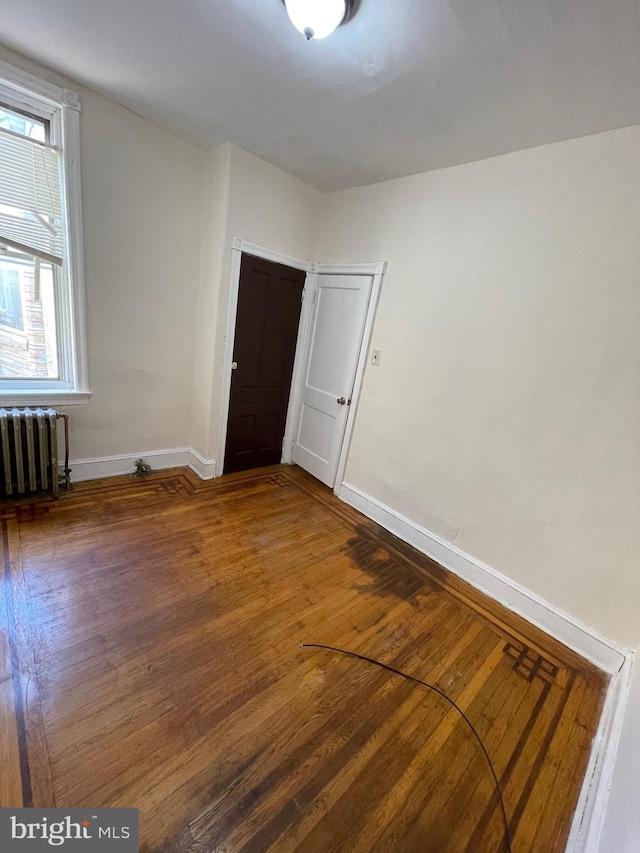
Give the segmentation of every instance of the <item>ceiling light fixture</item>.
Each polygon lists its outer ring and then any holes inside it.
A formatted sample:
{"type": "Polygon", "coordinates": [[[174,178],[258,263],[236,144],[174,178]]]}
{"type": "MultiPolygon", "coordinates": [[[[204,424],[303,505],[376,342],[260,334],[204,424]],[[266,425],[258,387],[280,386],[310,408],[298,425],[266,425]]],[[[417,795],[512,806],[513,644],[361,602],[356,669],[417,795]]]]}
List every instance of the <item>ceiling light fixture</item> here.
{"type": "Polygon", "coordinates": [[[332,33],[351,16],[355,0],[283,0],[290,20],[299,32],[306,36],[307,40],[324,38],[332,33]]]}

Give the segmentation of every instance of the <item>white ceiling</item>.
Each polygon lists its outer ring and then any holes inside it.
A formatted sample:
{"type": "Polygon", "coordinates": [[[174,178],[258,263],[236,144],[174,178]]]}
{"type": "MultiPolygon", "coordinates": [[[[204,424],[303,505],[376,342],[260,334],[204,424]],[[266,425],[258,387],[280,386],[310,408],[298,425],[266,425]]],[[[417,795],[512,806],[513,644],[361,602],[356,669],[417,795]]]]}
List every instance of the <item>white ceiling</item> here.
{"type": "Polygon", "coordinates": [[[228,140],[325,191],[452,165],[562,139],[640,123],[640,0],[362,0],[354,18],[326,40],[308,42],[290,25],[281,0],[0,0],[0,41],[103,94],[156,123],[207,149],[228,140]]]}

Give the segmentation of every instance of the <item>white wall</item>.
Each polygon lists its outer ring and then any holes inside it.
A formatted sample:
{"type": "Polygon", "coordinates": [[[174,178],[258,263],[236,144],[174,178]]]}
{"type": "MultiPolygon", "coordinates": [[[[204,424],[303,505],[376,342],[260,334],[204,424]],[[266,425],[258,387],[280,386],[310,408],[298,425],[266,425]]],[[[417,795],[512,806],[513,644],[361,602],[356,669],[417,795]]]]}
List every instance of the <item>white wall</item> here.
{"type": "Polygon", "coordinates": [[[389,261],[371,345],[383,351],[380,366],[367,368],[345,480],[523,585],[625,647],[640,643],[640,524],[640,382],[640,176],[640,126],[542,147],[439,171],[331,194],[326,198],[318,257],[333,261],[389,261]]]}
{"type": "MultiPolygon", "coordinates": [[[[229,294],[232,240],[239,238],[284,254],[302,259],[313,259],[322,199],[321,193],[293,177],[235,146],[223,146],[226,152],[226,191],[228,203],[218,276],[203,278],[204,300],[208,307],[206,325],[216,333],[212,343],[214,350],[214,366],[209,400],[205,405],[209,413],[209,430],[204,444],[200,434],[194,438],[194,448],[207,459],[215,459],[220,439],[219,415],[229,294]]],[[[222,460],[218,460],[218,470],[221,471],[222,460]]],[[[210,348],[205,357],[210,357],[210,348]]],[[[196,371],[203,367],[197,364],[196,371]]]]}
{"type": "Polygon", "coordinates": [[[323,196],[320,192],[292,176],[239,148],[232,146],[228,232],[229,238],[238,237],[288,255],[304,259],[313,259],[323,196]]]}
{"type": "Polygon", "coordinates": [[[71,457],[88,458],[187,446],[189,439],[196,313],[200,272],[202,217],[204,202],[206,153],[111,102],[1,47],[0,57],[36,75],[77,91],[83,101],[80,123],[89,374],[93,397],[87,405],[68,408],[72,418],[71,457]]]}
{"type": "Polygon", "coordinates": [[[193,369],[195,320],[200,270],[204,152],[159,129],[104,99],[84,95],[81,121],[83,201],[90,379],[94,398],[74,416],[74,456],[108,455],[137,449],[152,450],[187,445],[191,403],[190,384],[193,369]]]}
{"type": "Polygon", "coordinates": [[[228,252],[227,229],[230,187],[232,146],[225,144],[206,154],[205,208],[203,218],[201,262],[195,350],[194,359],[192,425],[189,445],[199,450],[205,459],[209,459],[213,452],[212,433],[218,421],[218,396],[216,387],[215,354],[216,341],[215,337],[220,285],[223,269],[226,265],[228,252]]]}

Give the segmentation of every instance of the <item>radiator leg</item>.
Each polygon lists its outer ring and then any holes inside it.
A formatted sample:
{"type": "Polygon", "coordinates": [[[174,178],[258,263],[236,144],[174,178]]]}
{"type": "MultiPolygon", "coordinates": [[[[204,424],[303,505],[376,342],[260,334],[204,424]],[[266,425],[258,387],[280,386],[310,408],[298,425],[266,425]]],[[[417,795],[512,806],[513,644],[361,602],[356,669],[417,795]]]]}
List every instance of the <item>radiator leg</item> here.
{"type": "Polygon", "coordinates": [[[70,478],[71,470],[69,466],[69,416],[65,413],[59,413],[59,417],[63,418],[64,422],[65,453],[63,475],[63,482],[65,490],[69,491],[70,485],[70,478]]]}

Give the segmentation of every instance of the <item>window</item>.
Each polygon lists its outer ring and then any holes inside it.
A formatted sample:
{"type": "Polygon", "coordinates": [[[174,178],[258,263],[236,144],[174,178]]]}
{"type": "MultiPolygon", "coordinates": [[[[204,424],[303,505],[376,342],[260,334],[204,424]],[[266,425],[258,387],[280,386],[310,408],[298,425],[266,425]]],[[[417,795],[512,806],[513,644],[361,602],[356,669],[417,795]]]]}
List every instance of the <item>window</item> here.
{"type": "Polygon", "coordinates": [[[86,401],[90,397],[86,365],[79,155],[79,102],[76,95],[0,62],[0,405],[66,404],[86,401]]]}
{"type": "MultiPolygon", "coordinates": [[[[22,307],[21,289],[18,271],[0,261],[0,324],[24,331],[24,325],[22,307]]],[[[0,343],[0,354],[3,349],[0,343]]]]}

